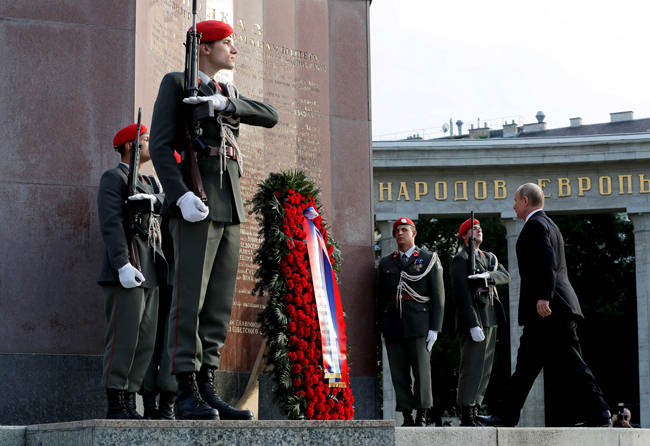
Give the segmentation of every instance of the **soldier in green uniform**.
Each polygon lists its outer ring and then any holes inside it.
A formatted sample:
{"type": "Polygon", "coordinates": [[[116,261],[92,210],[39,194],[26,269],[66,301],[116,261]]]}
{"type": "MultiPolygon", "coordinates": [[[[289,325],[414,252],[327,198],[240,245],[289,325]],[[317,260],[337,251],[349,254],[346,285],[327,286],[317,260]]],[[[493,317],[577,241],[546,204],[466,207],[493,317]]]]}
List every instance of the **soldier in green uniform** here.
{"type": "Polygon", "coordinates": [[[240,244],[240,223],[246,220],[240,190],[240,177],[244,168],[242,154],[237,143],[240,123],[271,128],[278,120],[277,112],[271,105],[241,96],[232,84],[215,83],[213,78],[218,71],[233,69],[237,52],[232,37],[233,29],[223,21],[209,20],[196,24],[196,31],[202,34],[199,49],[199,95],[195,98],[184,98],[184,75],[180,72],[166,74],[162,80],[153,111],[151,150],[153,162],[166,194],[164,210],[171,217],[169,226],[174,245],[173,295],[169,321],[169,349],[172,373],[176,375],[179,387],[176,405],[178,419],[252,419],[252,412],[236,410],[217,397],[214,385],[214,373],[220,362],[220,349],[225,343],[233,303],[240,244]],[[185,147],[187,113],[191,111],[189,104],[210,101],[214,107],[215,117],[201,121],[202,135],[192,143],[205,148],[197,162],[207,198],[205,204],[191,189],[189,180],[183,176],[183,165],[189,161],[191,154],[185,152],[180,167],[173,159],[173,151],[185,147]]]}
{"type": "Polygon", "coordinates": [[[454,257],[451,268],[452,287],[456,313],[456,328],[461,337],[461,354],[457,392],[457,404],[461,410],[461,426],[481,426],[477,418],[477,410],[482,401],[490,379],[496,344],[498,318],[505,319],[495,286],[510,283],[510,275],[494,254],[479,249],[483,236],[479,221],[468,219],[459,228],[458,236],[462,243],[462,247],[454,257]],[[469,241],[472,230],[475,243],[475,255],[476,271],[470,271],[469,260],[469,241]]]}
{"type": "Polygon", "coordinates": [[[393,226],[393,235],[397,241],[398,251],[382,258],[379,264],[377,274],[377,297],[379,311],[378,320],[385,341],[393,385],[396,396],[396,410],[402,412],[405,426],[426,426],[426,410],[432,406],[432,400],[430,362],[430,352],[442,327],[444,311],[444,288],[441,264],[437,254],[415,247],[416,228],[414,222],[405,217],[397,220],[393,226]],[[415,408],[417,418],[412,417],[415,408]]]}
{"type": "MultiPolygon", "coordinates": [[[[98,192],[98,212],[101,232],[106,247],[99,279],[105,297],[107,326],[103,366],[103,383],[107,390],[108,408],[107,418],[118,419],[135,419],[142,418],[136,411],[135,392],[139,391],[153,351],[156,332],[159,276],[164,274],[167,267],[160,243],[159,211],[164,199],[161,189],[154,177],[140,176],[136,182],[137,195],[128,196],[127,178],[131,151],[137,136],[137,124],[132,124],[119,131],[113,141],[115,150],[122,156],[120,164],[102,175],[98,192]],[[151,215],[143,219],[141,230],[135,237],[140,264],[140,271],[130,263],[126,234],[125,201],[132,200],[148,200],[151,204],[151,215]]],[[[146,127],[141,125],[140,143],[141,147],[140,164],[149,160],[148,142],[149,138],[146,127]]]]}

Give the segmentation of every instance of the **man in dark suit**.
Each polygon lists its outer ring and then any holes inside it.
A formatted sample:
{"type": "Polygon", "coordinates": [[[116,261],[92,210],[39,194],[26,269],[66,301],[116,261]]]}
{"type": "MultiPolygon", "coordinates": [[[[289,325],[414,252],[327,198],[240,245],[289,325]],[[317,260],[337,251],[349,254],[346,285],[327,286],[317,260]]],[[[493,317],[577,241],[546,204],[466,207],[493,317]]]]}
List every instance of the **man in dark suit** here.
{"type": "Polygon", "coordinates": [[[461,412],[461,426],[481,426],[476,418],[478,407],[482,402],[490,379],[496,346],[498,322],[505,322],[505,315],[495,286],[510,283],[510,275],[497,258],[495,254],[479,249],[483,239],[483,233],[478,219],[469,219],[461,224],[457,234],[463,245],[454,258],[451,267],[451,275],[456,317],[456,329],[460,334],[461,349],[457,393],[457,404],[461,412]],[[469,264],[470,251],[469,240],[473,231],[476,269],[473,272],[469,264]]]}
{"type": "Polygon", "coordinates": [[[409,218],[400,218],[393,224],[393,235],[397,241],[398,251],[382,258],[377,270],[378,320],[385,340],[392,380],[396,396],[396,410],[403,413],[405,426],[426,426],[426,412],[432,405],[430,361],[430,352],[442,327],[444,311],[444,288],[441,262],[436,254],[417,248],[414,242],[417,232],[414,224],[409,218]],[[416,418],[411,414],[416,408],[416,418]]]}
{"type": "Polygon", "coordinates": [[[516,249],[521,282],[518,321],[523,328],[515,371],[509,381],[503,407],[497,416],[489,417],[485,420],[488,424],[513,426],[518,423],[521,409],[536,378],[543,368],[562,374],[576,392],[584,410],[585,424],[589,426],[608,426],[610,417],[610,412],[592,372],[583,359],[577,332],[577,323],[584,318],[578,299],[568,279],[563,238],[557,226],[543,211],[544,203],[543,191],[536,184],[528,183],[519,187],[514,198],[514,209],[518,218],[526,221],[517,241],[516,249]]]}
{"type": "Polygon", "coordinates": [[[172,372],[178,380],[177,419],[252,419],[252,412],[237,410],[218,398],[214,385],[214,373],[220,363],[220,350],[226,341],[234,295],[240,243],[240,223],[246,221],[240,188],[243,160],[237,141],[240,123],[271,128],[277,123],[277,112],[271,105],[241,96],[231,84],[214,83],[213,78],[219,70],[232,70],[237,52],[232,37],[233,29],[224,22],[209,20],[196,24],[196,31],[202,34],[199,49],[199,96],[185,98],[183,72],[169,73],[164,76],[154,107],[152,122],[151,157],[166,194],[166,200],[163,210],[170,218],[170,230],[174,243],[174,292],[169,322],[169,350],[172,372]],[[201,121],[201,135],[192,142],[194,147],[205,147],[197,161],[207,200],[205,204],[191,189],[189,179],[182,174],[192,154],[184,152],[181,166],[173,159],[173,152],[186,146],[188,114],[192,112],[192,105],[201,102],[211,102],[216,116],[201,121]]]}
{"type": "MultiPolygon", "coordinates": [[[[160,243],[159,214],[164,195],[154,177],[139,176],[136,182],[137,195],[128,196],[127,178],[131,153],[137,134],[137,124],[132,124],[119,131],[113,141],[115,150],[122,156],[120,164],[102,175],[98,191],[98,212],[101,232],[106,246],[99,282],[105,294],[107,326],[105,341],[103,383],[107,390],[108,408],[107,418],[120,419],[142,419],[135,407],[135,392],[139,391],[153,351],[156,332],[159,276],[165,276],[167,267],[160,243]],[[136,231],[135,243],[140,263],[140,270],[130,263],[126,233],[125,203],[127,199],[150,203],[151,213],[142,215],[140,231],[136,231]]],[[[141,125],[140,141],[141,147],[140,164],[150,160],[148,146],[149,136],[145,126],[141,125]]]]}

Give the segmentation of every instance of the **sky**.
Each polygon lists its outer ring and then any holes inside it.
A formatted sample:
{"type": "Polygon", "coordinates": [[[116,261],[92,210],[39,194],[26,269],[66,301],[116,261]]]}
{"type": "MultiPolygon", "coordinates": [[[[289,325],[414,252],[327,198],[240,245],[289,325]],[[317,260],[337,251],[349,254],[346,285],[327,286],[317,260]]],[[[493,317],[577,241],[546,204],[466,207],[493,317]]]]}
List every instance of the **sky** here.
{"type": "Polygon", "coordinates": [[[493,1],[461,0],[442,2],[435,0],[373,0],[370,9],[371,89],[373,140],[400,139],[417,132],[426,138],[443,137],[442,123],[462,119],[464,134],[472,124],[500,129],[504,122],[534,123],[537,111],[544,111],[547,128],[568,127],[570,118],[581,117],[583,124],[610,122],[609,112],[633,110],[635,119],[650,117],[650,2],[642,0],[563,0],[528,1],[498,0],[493,1]]]}

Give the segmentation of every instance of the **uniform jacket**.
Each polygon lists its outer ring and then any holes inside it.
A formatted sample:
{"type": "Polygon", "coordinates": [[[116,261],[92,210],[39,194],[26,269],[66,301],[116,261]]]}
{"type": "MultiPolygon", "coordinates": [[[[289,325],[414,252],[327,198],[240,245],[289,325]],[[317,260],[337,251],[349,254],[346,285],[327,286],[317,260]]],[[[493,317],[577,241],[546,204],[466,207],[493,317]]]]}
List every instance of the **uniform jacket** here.
{"type": "Polygon", "coordinates": [[[568,279],[563,238],[558,227],[542,210],[533,215],[523,227],[516,244],[516,250],[521,281],[518,321],[521,326],[541,319],[537,312],[536,306],[538,299],[549,300],[551,309],[556,317],[562,317],[568,319],[582,319],[583,317],[577,296],[568,279]]]}
{"type": "Polygon", "coordinates": [[[397,252],[384,257],[380,261],[377,272],[377,297],[379,313],[378,318],[380,327],[386,339],[417,337],[426,336],[429,330],[441,331],[444,313],[444,288],[441,264],[437,256],[427,251],[416,248],[405,267],[401,267],[397,252]],[[405,270],[409,275],[419,275],[424,273],[432,259],[436,263],[428,274],[423,278],[416,282],[407,281],[408,285],[416,292],[422,296],[430,297],[429,302],[424,303],[403,299],[401,312],[394,297],[396,293],[401,271],[405,270]]]}
{"type": "MultiPolygon", "coordinates": [[[[503,317],[504,311],[497,295],[490,299],[489,293],[481,293],[475,297],[472,292],[470,281],[467,277],[470,273],[469,258],[469,248],[465,244],[454,257],[451,268],[452,287],[455,306],[456,322],[456,329],[461,332],[476,326],[485,327],[498,325],[499,312],[503,317]]],[[[476,268],[481,272],[489,272],[490,276],[488,280],[488,285],[502,285],[510,282],[510,276],[506,269],[498,261],[497,257],[492,253],[479,250],[476,256],[476,268]]]]}
{"type": "MultiPolygon", "coordinates": [[[[176,200],[190,189],[183,176],[181,165],[177,164],[173,156],[174,149],[181,153],[185,145],[187,115],[190,111],[190,106],[183,104],[184,92],[184,73],[176,72],[164,75],[154,107],[151,130],[150,152],[156,171],[165,191],[167,200],[162,211],[173,216],[181,216],[180,210],[176,205],[176,200]]],[[[239,223],[245,221],[245,214],[240,191],[240,175],[237,162],[230,159],[226,160],[225,172],[220,186],[220,157],[206,157],[198,160],[199,168],[206,193],[210,212],[208,218],[213,221],[239,223]]],[[[245,124],[270,128],[276,124],[278,119],[277,112],[273,106],[237,95],[229,98],[235,110],[230,116],[245,124]]],[[[221,128],[215,119],[205,119],[201,125],[203,133],[201,139],[206,145],[219,146],[221,139],[221,128]]],[[[198,95],[206,96],[214,94],[210,86],[201,82],[198,95]]],[[[228,96],[227,89],[222,87],[224,95],[228,96]]]]}
{"type": "MultiPolygon", "coordinates": [[[[102,266],[98,283],[105,285],[119,283],[118,269],[129,262],[128,250],[126,234],[125,209],[125,203],[128,193],[127,181],[128,169],[123,163],[105,172],[101,178],[98,193],[98,212],[101,232],[105,245],[105,251],[102,266]]],[[[154,251],[147,241],[136,235],[137,246],[142,272],[146,281],[141,285],[146,288],[155,288],[158,284],[159,274],[166,274],[166,264],[162,250],[154,251]]],[[[136,183],[136,188],[139,193],[153,194],[158,198],[154,208],[154,213],[159,213],[164,196],[155,178],[142,176],[136,183]]]]}

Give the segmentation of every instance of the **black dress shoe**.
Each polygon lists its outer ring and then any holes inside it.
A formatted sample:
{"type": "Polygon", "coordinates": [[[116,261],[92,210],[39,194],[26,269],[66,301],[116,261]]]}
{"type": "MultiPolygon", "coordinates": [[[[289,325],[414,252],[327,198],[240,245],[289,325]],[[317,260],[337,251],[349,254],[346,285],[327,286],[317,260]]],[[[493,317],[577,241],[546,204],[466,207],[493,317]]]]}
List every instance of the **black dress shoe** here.
{"type": "Polygon", "coordinates": [[[514,427],[516,423],[513,422],[498,415],[490,415],[485,417],[481,416],[480,422],[487,426],[510,427],[514,427]]]}
{"type": "Polygon", "coordinates": [[[249,410],[241,410],[231,406],[217,396],[214,384],[214,375],[215,369],[207,367],[202,367],[197,376],[197,382],[201,397],[207,404],[218,411],[221,420],[253,420],[254,416],[253,412],[249,410]]]}
{"type": "Polygon", "coordinates": [[[411,409],[407,411],[402,411],[403,417],[403,422],[402,427],[407,427],[416,425],[415,424],[411,409]]]}

